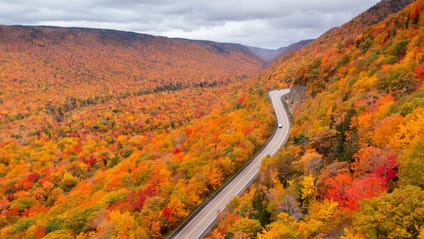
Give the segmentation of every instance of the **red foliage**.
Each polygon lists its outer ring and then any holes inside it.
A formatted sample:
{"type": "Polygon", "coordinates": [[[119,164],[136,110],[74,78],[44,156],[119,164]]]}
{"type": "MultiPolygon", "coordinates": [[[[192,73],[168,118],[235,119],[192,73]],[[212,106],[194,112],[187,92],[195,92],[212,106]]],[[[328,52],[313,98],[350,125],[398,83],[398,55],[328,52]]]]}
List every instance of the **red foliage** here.
{"type": "Polygon", "coordinates": [[[239,148],[246,149],[246,147],[245,143],[241,142],[238,144],[238,146],[239,148]]]}
{"type": "Polygon", "coordinates": [[[116,202],[111,204],[107,207],[108,211],[126,210],[128,210],[129,206],[129,203],[126,201],[122,201],[120,202],[116,202]]]}
{"type": "Polygon", "coordinates": [[[247,135],[253,132],[254,129],[252,128],[248,128],[244,130],[244,134],[247,135]]]}
{"type": "Polygon", "coordinates": [[[396,165],[397,165],[395,156],[392,155],[386,158],[386,160],[385,165],[382,165],[377,168],[376,172],[375,172],[378,177],[382,178],[385,183],[388,184],[390,181],[391,180],[396,178],[397,174],[397,169],[396,165]]]}
{"type": "Polygon", "coordinates": [[[18,208],[12,208],[14,209],[9,209],[7,210],[7,214],[12,215],[19,216],[20,214],[20,209],[18,208]]]}
{"type": "Polygon", "coordinates": [[[72,147],[74,148],[72,149],[74,153],[78,153],[82,151],[82,146],[80,142],[79,144],[78,144],[72,147]]]}
{"type": "Polygon", "coordinates": [[[344,173],[338,175],[335,177],[328,180],[329,188],[325,195],[325,198],[333,200],[339,203],[339,206],[343,208],[348,208],[352,210],[356,210],[359,206],[359,202],[365,199],[377,196],[388,189],[387,184],[385,181],[385,179],[374,173],[368,174],[358,179],[354,179],[348,174],[344,173]]]}
{"type": "Polygon", "coordinates": [[[334,201],[338,202],[340,207],[347,208],[354,210],[358,208],[358,203],[364,199],[377,196],[383,192],[388,190],[389,181],[396,179],[397,173],[397,164],[395,156],[391,155],[382,159],[379,164],[375,166],[366,174],[360,175],[356,178],[352,178],[350,174],[346,173],[342,173],[332,178],[329,178],[326,182],[329,188],[325,194],[325,198],[334,200],[334,201]]]}
{"type": "Polygon", "coordinates": [[[20,190],[28,190],[32,189],[33,184],[32,181],[29,180],[24,178],[25,179],[21,179],[17,181],[16,182],[14,186],[15,189],[20,190]]]}
{"type": "Polygon", "coordinates": [[[169,219],[173,218],[172,217],[172,212],[171,208],[165,207],[164,209],[163,207],[162,214],[169,219]]]}
{"type": "Polygon", "coordinates": [[[36,229],[35,234],[34,232],[34,237],[37,239],[43,238],[45,236],[46,232],[46,227],[42,226],[38,226],[36,229]]]}
{"type": "Polygon", "coordinates": [[[35,182],[40,178],[40,175],[36,173],[30,173],[27,177],[28,180],[34,183],[35,182]]]}
{"type": "Polygon", "coordinates": [[[415,73],[417,74],[418,78],[418,80],[422,82],[423,80],[424,82],[424,63],[422,63],[415,68],[415,73]]]}
{"type": "Polygon", "coordinates": [[[416,6],[413,12],[412,11],[411,19],[416,22],[420,21],[419,20],[420,13],[421,11],[419,6],[416,6]]]}
{"type": "Polygon", "coordinates": [[[189,136],[193,133],[193,129],[188,127],[185,129],[185,132],[188,137],[189,136]]]}
{"type": "Polygon", "coordinates": [[[243,104],[245,101],[247,97],[246,96],[245,94],[244,96],[240,97],[237,102],[240,104],[243,104]]]}
{"type": "Polygon", "coordinates": [[[1,199],[0,200],[0,211],[6,209],[9,203],[9,201],[5,198],[1,199]]]}
{"type": "Polygon", "coordinates": [[[22,215],[22,216],[27,217],[28,217],[31,211],[31,209],[29,208],[27,208],[23,210],[22,215]]]}
{"type": "Polygon", "coordinates": [[[176,148],[178,149],[174,149],[176,150],[172,153],[174,154],[176,154],[174,155],[178,154],[182,152],[180,148],[176,148]]]}
{"type": "Polygon", "coordinates": [[[85,158],[84,163],[90,166],[91,167],[92,167],[96,164],[97,160],[95,156],[93,155],[92,154],[88,160],[86,159],[85,158]]]}
{"type": "Polygon", "coordinates": [[[359,179],[353,181],[351,186],[347,192],[348,192],[349,203],[348,203],[347,207],[354,210],[358,209],[359,205],[358,205],[362,200],[374,197],[388,190],[387,184],[382,178],[375,174],[371,173],[359,179]]]}
{"type": "Polygon", "coordinates": [[[382,165],[380,165],[371,172],[358,178],[352,178],[350,174],[345,173],[339,174],[336,177],[330,178],[325,183],[330,187],[325,194],[325,198],[333,200],[339,203],[339,206],[343,208],[348,208],[354,210],[358,209],[359,203],[360,202],[365,199],[374,197],[388,190],[388,186],[390,181],[397,177],[396,158],[393,156],[389,156],[382,165]]]}
{"type": "Polygon", "coordinates": [[[119,131],[114,131],[112,135],[114,138],[117,138],[123,134],[119,131]]]}
{"type": "Polygon", "coordinates": [[[347,197],[348,190],[349,190],[353,180],[352,179],[351,175],[345,173],[335,176],[337,177],[329,178],[326,183],[326,184],[331,185],[325,194],[325,198],[334,200],[335,201],[339,203],[339,206],[345,208],[345,207],[349,207],[349,200],[347,197]]]}
{"type": "Polygon", "coordinates": [[[132,210],[141,210],[143,207],[144,203],[147,199],[149,197],[153,196],[156,192],[157,191],[155,187],[151,186],[148,186],[147,188],[143,190],[139,190],[137,193],[133,192],[129,193],[127,197],[127,200],[130,204],[132,210]]]}

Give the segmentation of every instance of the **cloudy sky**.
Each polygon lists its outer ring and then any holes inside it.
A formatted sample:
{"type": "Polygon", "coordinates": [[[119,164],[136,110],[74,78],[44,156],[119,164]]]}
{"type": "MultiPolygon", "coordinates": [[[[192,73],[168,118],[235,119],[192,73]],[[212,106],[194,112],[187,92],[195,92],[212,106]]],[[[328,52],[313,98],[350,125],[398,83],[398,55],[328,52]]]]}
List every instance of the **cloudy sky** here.
{"type": "Polygon", "coordinates": [[[232,42],[269,48],[277,48],[304,39],[315,38],[327,30],[343,23],[377,3],[380,0],[0,0],[0,24],[8,24],[70,26],[104,28],[132,31],[157,35],[195,39],[204,39],[225,42],[232,42]]]}

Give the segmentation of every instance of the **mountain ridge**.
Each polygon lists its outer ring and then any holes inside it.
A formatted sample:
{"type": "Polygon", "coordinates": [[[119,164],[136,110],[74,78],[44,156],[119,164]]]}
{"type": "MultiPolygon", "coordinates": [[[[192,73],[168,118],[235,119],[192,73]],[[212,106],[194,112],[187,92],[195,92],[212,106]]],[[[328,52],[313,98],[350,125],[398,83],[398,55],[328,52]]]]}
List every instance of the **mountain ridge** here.
{"type": "Polygon", "coordinates": [[[58,95],[52,89],[41,99],[44,103],[48,102],[47,98],[56,98],[60,101],[64,101],[65,96],[84,97],[85,93],[79,89],[91,89],[98,94],[106,95],[110,92],[117,94],[133,94],[137,92],[151,92],[159,90],[191,87],[195,85],[227,84],[231,82],[242,81],[262,71],[264,65],[263,61],[244,47],[231,44],[224,44],[208,41],[199,41],[168,38],[130,32],[100,29],[51,27],[35,26],[9,26],[1,25],[0,30],[0,59],[3,63],[0,67],[3,87],[18,89],[13,91],[5,91],[1,97],[5,109],[25,108],[24,103],[16,105],[11,102],[19,93],[32,94],[36,98],[40,98],[40,92],[44,91],[42,84],[51,89],[60,87],[67,89],[64,94],[58,95]],[[50,81],[43,81],[46,77],[50,81]]]}
{"type": "MultiPolygon", "coordinates": [[[[46,25],[0,25],[6,27],[19,28],[23,30],[33,30],[32,37],[37,37],[37,31],[64,31],[68,30],[71,32],[78,31],[90,33],[98,33],[106,38],[114,39],[120,42],[127,42],[128,44],[135,41],[160,40],[178,40],[208,45],[217,48],[217,51],[226,52],[216,46],[222,46],[235,47],[243,51],[247,54],[251,53],[256,57],[262,61],[264,65],[268,65],[282,56],[291,52],[298,50],[313,41],[313,39],[301,40],[297,42],[289,44],[288,46],[284,46],[274,49],[252,46],[244,45],[239,43],[221,42],[206,40],[200,40],[175,37],[170,37],[130,31],[102,28],[78,27],[66,27],[46,25]]],[[[32,40],[30,37],[26,40],[32,40]]]]}

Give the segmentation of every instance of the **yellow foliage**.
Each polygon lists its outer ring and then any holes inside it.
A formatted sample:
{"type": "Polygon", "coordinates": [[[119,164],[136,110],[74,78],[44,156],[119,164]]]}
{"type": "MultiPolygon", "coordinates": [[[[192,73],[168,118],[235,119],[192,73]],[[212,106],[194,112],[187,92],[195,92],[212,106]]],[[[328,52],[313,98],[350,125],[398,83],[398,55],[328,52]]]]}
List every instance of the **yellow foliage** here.
{"type": "Polygon", "coordinates": [[[72,230],[64,229],[60,230],[58,230],[50,233],[46,235],[43,239],[74,239],[73,232],[72,230]]]}
{"type": "Polygon", "coordinates": [[[402,117],[400,116],[393,116],[382,119],[376,127],[375,127],[373,136],[373,140],[376,145],[380,147],[384,147],[392,141],[393,135],[398,132],[398,126],[402,121],[402,117]]]}
{"type": "Polygon", "coordinates": [[[312,175],[307,175],[309,176],[304,176],[302,181],[301,196],[302,200],[304,200],[313,199],[316,194],[315,181],[315,177],[312,175]]]}
{"type": "Polygon", "coordinates": [[[108,216],[110,224],[111,222],[112,227],[112,233],[110,233],[114,236],[112,238],[132,238],[136,239],[136,235],[135,232],[138,226],[135,220],[131,215],[129,212],[125,212],[121,213],[120,211],[112,211],[108,216]]]}
{"type": "Polygon", "coordinates": [[[391,140],[391,144],[397,149],[403,148],[404,146],[408,145],[419,137],[424,135],[424,107],[419,107],[412,113],[406,116],[401,124],[400,124],[397,132],[391,140]]]}
{"type": "Polygon", "coordinates": [[[418,237],[418,239],[424,239],[424,226],[421,226],[418,237]]]}
{"type": "Polygon", "coordinates": [[[340,239],[366,239],[361,235],[359,235],[354,233],[349,230],[350,229],[345,228],[344,231],[344,235],[341,236],[340,239]]]}

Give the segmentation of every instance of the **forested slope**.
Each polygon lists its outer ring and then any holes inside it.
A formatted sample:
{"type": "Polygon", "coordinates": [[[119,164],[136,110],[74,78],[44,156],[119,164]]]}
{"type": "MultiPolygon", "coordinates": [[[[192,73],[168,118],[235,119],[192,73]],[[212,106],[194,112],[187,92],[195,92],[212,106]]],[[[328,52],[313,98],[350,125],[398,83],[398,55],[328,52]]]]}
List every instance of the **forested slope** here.
{"type": "MultiPolygon", "coordinates": [[[[303,49],[282,59],[260,79],[270,87],[287,84],[293,87],[295,93],[288,100],[294,116],[289,144],[275,156],[264,161],[258,181],[242,196],[234,200],[223,215],[220,224],[210,234],[208,238],[420,238],[424,236],[424,66],[424,1],[417,0],[397,13],[389,14],[380,22],[368,26],[363,24],[356,30],[344,31],[343,27],[357,23],[356,19],[325,35],[303,49]],[[341,33],[334,35],[335,30],[341,33]]],[[[382,4],[395,3],[400,1],[383,1],[382,4]]],[[[371,14],[376,7],[360,16],[371,14]]]]}
{"type": "Polygon", "coordinates": [[[247,79],[262,70],[262,62],[239,45],[165,38],[116,31],[38,27],[19,27],[1,26],[0,31],[0,238],[163,238],[230,176],[262,145],[270,133],[273,119],[264,91],[252,94],[246,91],[247,79]]]}
{"type": "Polygon", "coordinates": [[[28,110],[37,111],[37,107],[44,108],[52,102],[76,108],[75,104],[93,104],[106,98],[141,94],[166,90],[173,90],[196,86],[214,86],[244,80],[260,71],[263,66],[262,61],[240,45],[166,38],[134,33],[108,30],[44,27],[10,26],[0,26],[0,93],[1,117],[16,117],[14,113],[19,112],[24,116],[28,110]]]}

